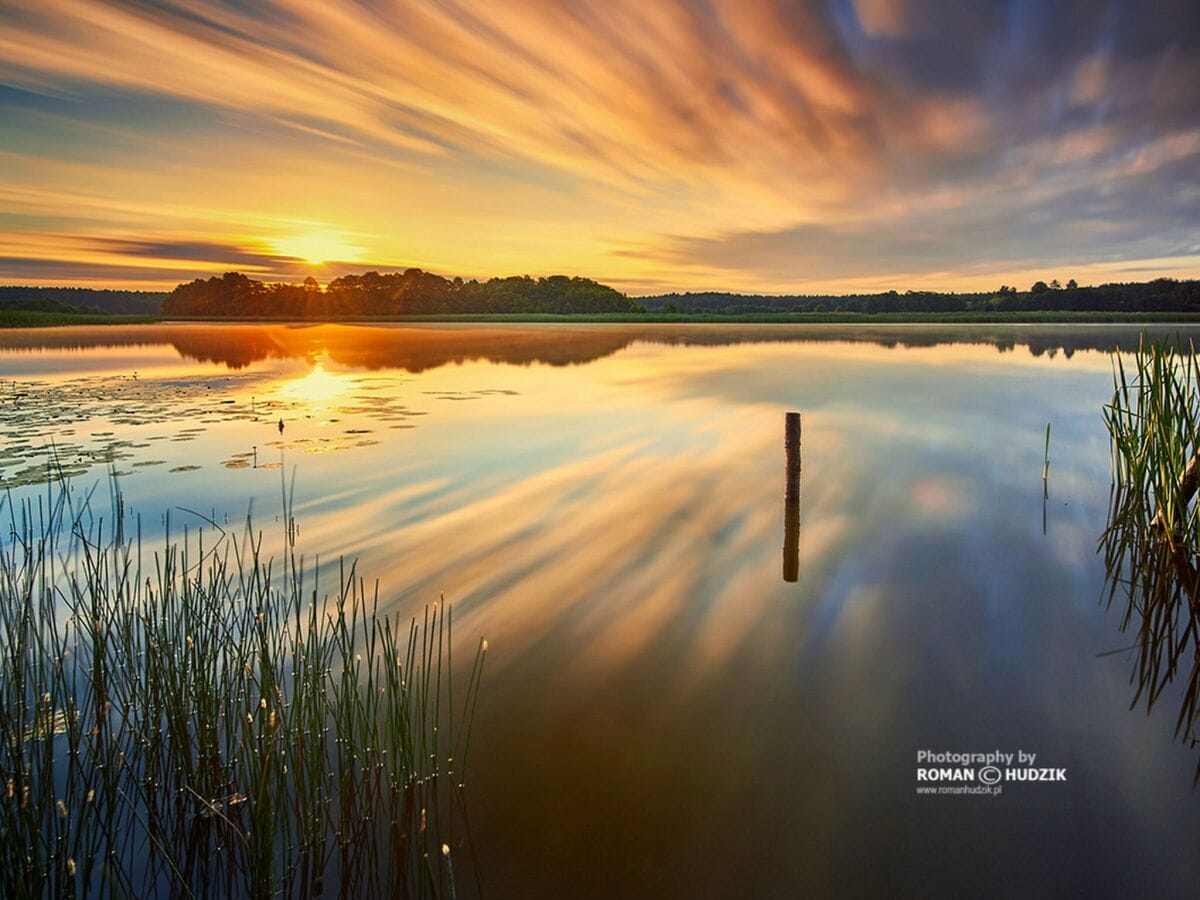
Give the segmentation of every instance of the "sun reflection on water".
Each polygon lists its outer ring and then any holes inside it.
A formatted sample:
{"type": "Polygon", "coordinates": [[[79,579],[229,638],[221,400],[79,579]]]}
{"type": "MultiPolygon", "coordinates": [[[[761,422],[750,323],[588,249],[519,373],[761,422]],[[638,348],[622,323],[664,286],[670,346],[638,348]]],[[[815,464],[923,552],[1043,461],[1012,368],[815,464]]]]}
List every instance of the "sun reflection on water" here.
{"type": "Polygon", "coordinates": [[[323,354],[317,357],[308,373],[302,377],[288,380],[279,388],[278,393],[281,399],[327,408],[343,401],[354,388],[357,381],[353,375],[329,370],[326,366],[326,359],[323,354]]]}

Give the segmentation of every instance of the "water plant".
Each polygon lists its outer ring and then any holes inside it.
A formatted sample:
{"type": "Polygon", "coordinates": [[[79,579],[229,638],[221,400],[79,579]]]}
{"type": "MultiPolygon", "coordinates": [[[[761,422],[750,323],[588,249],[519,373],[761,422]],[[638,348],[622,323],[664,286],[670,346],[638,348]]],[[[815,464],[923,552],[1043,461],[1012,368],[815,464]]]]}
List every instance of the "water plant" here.
{"type": "Polygon", "coordinates": [[[1042,474],[1044,488],[1048,482],[1050,460],[1049,453],[1050,445],[1051,423],[1047,422],[1045,434],[1044,459],[1042,474]]]}
{"type": "Polygon", "coordinates": [[[1196,498],[1200,464],[1200,366],[1192,343],[1143,340],[1128,370],[1122,357],[1114,356],[1114,394],[1104,413],[1111,439],[1113,480],[1108,525],[1099,543],[1108,570],[1108,603],[1121,593],[1126,604],[1121,629],[1135,629],[1134,706],[1143,701],[1151,709],[1178,679],[1182,682],[1175,733],[1195,745],[1195,727],[1200,707],[1200,509],[1196,498]]]}
{"type": "Polygon", "coordinates": [[[470,855],[460,788],[487,647],[479,640],[464,688],[454,685],[452,613],[440,602],[407,623],[381,612],[378,585],[368,586],[353,564],[339,563],[336,583],[327,594],[317,580],[322,567],[297,554],[290,491],[285,491],[281,564],[269,555],[249,516],[237,533],[206,519],[172,537],[169,516],[160,547],[145,548],[140,520],[130,520],[114,478],[106,517],[94,495],[53,479],[39,495],[0,498],[7,534],[0,541],[0,895],[8,898],[169,896],[336,897],[454,895],[456,860],[470,855]]]}
{"type": "Polygon", "coordinates": [[[1042,521],[1042,531],[1043,535],[1047,534],[1048,522],[1048,506],[1049,496],[1048,483],[1050,459],[1049,455],[1050,443],[1050,435],[1051,423],[1048,422],[1046,427],[1044,453],[1044,459],[1042,473],[1043,488],[1042,521]]]}

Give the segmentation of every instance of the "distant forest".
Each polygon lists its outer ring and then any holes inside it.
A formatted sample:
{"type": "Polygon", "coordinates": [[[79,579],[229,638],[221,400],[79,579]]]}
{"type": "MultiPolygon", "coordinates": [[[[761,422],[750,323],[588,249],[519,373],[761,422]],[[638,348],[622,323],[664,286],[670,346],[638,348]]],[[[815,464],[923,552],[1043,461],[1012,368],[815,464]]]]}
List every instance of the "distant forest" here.
{"type": "Polygon", "coordinates": [[[527,276],[490,279],[484,282],[449,279],[413,267],[401,273],[350,275],[332,280],[324,289],[311,277],[301,284],[266,284],[236,272],[180,285],[164,300],[163,316],[336,318],[346,316],[385,316],[508,313],[592,314],[599,313],[633,313],[645,311],[639,304],[614,289],[585,278],[556,276],[533,279],[527,276]]]}
{"type": "Polygon", "coordinates": [[[82,314],[157,315],[168,293],[160,292],[64,287],[44,287],[0,286],[0,309],[82,314]]]}
{"type": "Polygon", "coordinates": [[[1200,312],[1200,281],[1161,278],[1149,282],[1080,287],[1072,280],[1062,287],[1056,280],[1049,283],[1038,281],[1026,292],[1004,284],[995,292],[965,293],[946,293],[915,291],[837,296],[771,295],[753,295],[713,292],[669,294],[638,298],[649,312],[703,314],[800,313],[831,313],[852,312],[872,314],[916,312],[920,313],[1069,311],[1094,312],[1200,312]]]}
{"type": "Polygon", "coordinates": [[[450,279],[412,267],[402,272],[342,276],[322,287],[313,277],[300,284],[262,282],[235,272],[182,284],[169,293],[78,288],[0,287],[0,310],[209,318],[298,318],[332,320],[345,317],[389,317],[489,314],[580,314],[729,315],[829,313],[1012,313],[1035,312],[1130,313],[1200,313],[1200,281],[1162,278],[1147,282],[1080,287],[1074,282],[1037,282],[1025,291],[1006,285],[992,292],[950,293],[915,291],[849,295],[752,295],[716,292],[676,293],[634,298],[587,278],[561,276],[492,278],[486,281],[450,279]]]}

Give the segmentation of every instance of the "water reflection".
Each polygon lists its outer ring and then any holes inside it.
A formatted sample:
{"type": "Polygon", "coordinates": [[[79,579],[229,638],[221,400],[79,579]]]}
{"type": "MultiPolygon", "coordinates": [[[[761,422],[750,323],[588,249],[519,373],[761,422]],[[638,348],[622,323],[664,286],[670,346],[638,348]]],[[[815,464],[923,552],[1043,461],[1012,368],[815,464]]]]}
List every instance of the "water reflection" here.
{"type": "MultiPolygon", "coordinates": [[[[1107,569],[1110,606],[1119,593],[1124,595],[1125,607],[1120,630],[1135,632],[1136,640],[1126,652],[1133,655],[1134,706],[1142,702],[1149,711],[1165,696],[1174,696],[1180,705],[1174,732],[1193,746],[1200,742],[1194,728],[1200,713],[1200,577],[1195,499],[1200,478],[1200,445],[1195,423],[1200,419],[1200,393],[1195,359],[1188,346],[1148,346],[1137,353],[1129,377],[1122,366],[1116,372],[1113,400],[1105,409],[1105,419],[1112,436],[1114,473],[1108,524],[1100,543],[1107,569]]],[[[1194,779],[1200,783],[1200,762],[1194,779]]]]}
{"type": "MultiPolygon", "coordinates": [[[[1124,656],[1133,655],[1132,681],[1135,686],[1132,704],[1152,709],[1165,696],[1175,697],[1178,707],[1173,733],[1194,747],[1198,743],[1194,725],[1200,715],[1200,576],[1196,564],[1196,554],[1159,533],[1153,524],[1135,523],[1129,515],[1129,501],[1120,487],[1114,489],[1109,528],[1105,531],[1101,545],[1109,576],[1109,605],[1121,593],[1124,599],[1120,631],[1133,633],[1134,644],[1117,652],[1124,656]]],[[[1200,765],[1198,761],[1194,780],[1200,783],[1200,765]]]]}
{"type": "MultiPolygon", "coordinates": [[[[252,496],[262,517],[276,510],[280,473],[260,470],[279,415],[286,416],[285,466],[297,466],[297,522],[323,564],[345,551],[382,584],[381,605],[403,612],[445,593],[463,633],[487,634],[493,648],[473,742],[472,815],[483,892],[511,896],[886,894],[900,879],[915,895],[976,894],[984,879],[1018,893],[1181,894],[1200,878],[1190,842],[1200,818],[1187,786],[1193,761],[1158,722],[1128,715],[1126,661],[1096,654],[1113,648],[1112,627],[1096,604],[1106,573],[1095,547],[1108,515],[1109,445],[1099,411],[1112,392],[1108,347],[1136,344],[1134,328],[760,328],[231,326],[232,331],[192,325],[134,332],[119,353],[100,348],[114,333],[10,338],[28,349],[0,353],[4,379],[58,381],[65,365],[138,368],[139,384],[232,378],[218,393],[251,418],[206,422],[200,401],[178,404],[206,430],[155,457],[208,468],[167,477],[163,466],[134,470],[124,485],[131,504],[146,511],[177,505],[238,515],[252,496]],[[918,747],[966,750],[1021,747],[1071,771],[1069,783],[981,802],[914,796],[911,756],[918,747]],[[803,410],[803,508],[789,503],[785,450],[783,566],[780,557],[780,422],[790,410],[803,410]],[[1042,479],[1046,422],[1054,422],[1055,492],[1042,479]],[[258,447],[260,469],[212,466],[258,447]],[[95,342],[85,353],[34,347],[47,341],[95,342]],[[282,391],[319,372],[313,390],[282,391]],[[265,416],[267,400],[295,405],[265,416]],[[344,442],[344,452],[302,452],[344,442]]],[[[92,419],[69,426],[139,443],[184,424],[112,425],[92,419]]]]}
{"type": "MultiPolygon", "coordinates": [[[[313,360],[323,357],[338,365],[366,369],[397,369],[417,373],[450,364],[479,360],[520,365],[536,363],[558,366],[585,364],[612,355],[637,343],[705,347],[768,343],[859,343],[885,348],[928,348],[967,344],[993,348],[1003,354],[1023,348],[1033,357],[1071,357],[1079,351],[1136,351],[1144,326],[1000,325],[682,325],[568,324],[534,325],[239,325],[180,324],[9,330],[0,334],[0,352],[60,350],[129,349],[168,345],[186,359],[241,369],[266,360],[313,360]]],[[[1178,325],[1152,325],[1149,331],[1166,335],[1178,331],[1178,325]]]]}
{"type": "Polygon", "coordinates": [[[783,563],[783,578],[785,582],[794,583],[799,580],[800,568],[800,503],[798,498],[785,500],[785,517],[783,563]]]}

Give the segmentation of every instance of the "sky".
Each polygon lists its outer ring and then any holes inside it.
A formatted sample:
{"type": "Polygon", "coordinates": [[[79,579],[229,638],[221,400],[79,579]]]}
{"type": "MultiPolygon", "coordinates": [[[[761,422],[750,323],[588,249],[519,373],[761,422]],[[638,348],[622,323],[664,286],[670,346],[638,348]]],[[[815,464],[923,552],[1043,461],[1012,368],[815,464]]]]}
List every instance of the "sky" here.
{"type": "Polygon", "coordinates": [[[0,0],[0,283],[161,288],[234,269],[272,282],[416,266],[453,277],[565,273],[596,278],[635,295],[683,289],[805,294],[897,289],[987,290],[1054,278],[1090,283],[1200,276],[1200,5],[1193,0],[477,0],[0,0]]]}

